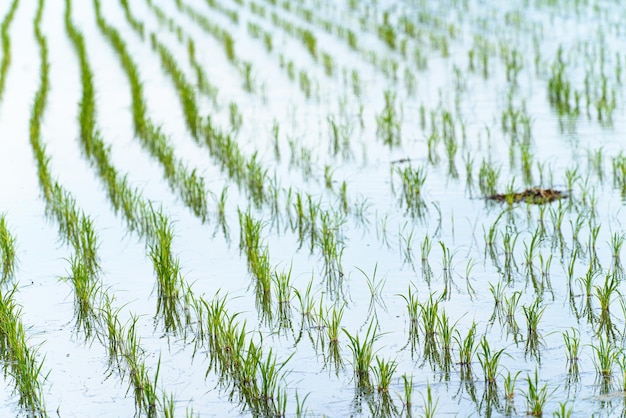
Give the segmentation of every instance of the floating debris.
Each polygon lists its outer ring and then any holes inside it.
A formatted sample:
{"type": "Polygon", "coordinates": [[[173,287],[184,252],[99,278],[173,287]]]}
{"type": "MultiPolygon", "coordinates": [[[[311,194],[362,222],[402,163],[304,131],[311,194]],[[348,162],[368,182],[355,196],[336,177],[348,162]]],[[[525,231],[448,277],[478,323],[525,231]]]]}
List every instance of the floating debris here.
{"type": "Polygon", "coordinates": [[[549,203],[569,196],[565,193],[559,190],[551,189],[531,188],[518,193],[495,194],[486,197],[486,199],[500,202],[517,203],[522,201],[531,204],[542,204],[549,203]]]}

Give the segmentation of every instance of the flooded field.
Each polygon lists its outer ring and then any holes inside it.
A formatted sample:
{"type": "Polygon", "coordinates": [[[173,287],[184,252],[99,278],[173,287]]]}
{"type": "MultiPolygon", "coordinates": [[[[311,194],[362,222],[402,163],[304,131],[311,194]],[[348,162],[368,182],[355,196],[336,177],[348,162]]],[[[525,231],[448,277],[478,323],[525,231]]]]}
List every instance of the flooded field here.
{"type": "Polygon", "coordinates": [[[624,85],[626,10],[615,0],[436,1],[226,0],[139,0],[135,1],[7,0],[0,5],[0,360],[4,373],[0,415],[80,417],[139,416],[422,416],[621,416],[626,414],[626,308],[623,255],[626,185],[624,85]]]}

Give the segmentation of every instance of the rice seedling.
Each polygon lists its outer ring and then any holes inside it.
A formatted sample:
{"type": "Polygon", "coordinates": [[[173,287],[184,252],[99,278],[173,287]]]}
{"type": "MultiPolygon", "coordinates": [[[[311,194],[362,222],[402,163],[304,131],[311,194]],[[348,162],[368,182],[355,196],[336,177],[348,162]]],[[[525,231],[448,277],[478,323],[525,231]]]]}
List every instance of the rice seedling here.
{"type": "Polygon", "coordinates": [[[442,294],[442,299],[449,299],[450,297],[452,281],[452,260],[454,255],[446,245],[441,241],[439,243],[441,247],[442,251],[442,270],[443,274],[444,290],[442,294]]]}
{"type": "Polygon", "coordinates": [[[411,375],[410,377],[405,374],[402,375],[403,387],[403,391],[402,402],[408,416],[411,416],[412,401],[413,395],[413,376],[411,375]]]}
{"type": "Polygon", "coordinates": [[[285,412],[285,404],[286,400],[285,395],[278,384],[284,379],[285,373],[283,370],[292,356],[291,356],[281,363],[277,363],[277,358],[275,353],[270,349],[264,361],[259,361],[258,365],[259,379],[259,388],[260,402],[261,406],[260,410],[267,415],[280,416],[284,416],[285,412]]]}
{"type": "Polygon", "coordinates": [[[426,181],[427,174],[424,167],[414,168],[408,166],[404,168],[397,168],[396,171],[400,176],[402,187],[402,191],[399,199],[401,204],[405,209],[406,213],[410,215],[413,218],[421,219],[425,214],[427,210],[423,195],[423,188],[426,181]]]}
{"type": "Polygon", "coordinates": [[[546,307],[540,307],[540,299],[536,299],[531,305],[523,305],[522,307],[527,325],[526,348],[526,352],[532,355],[537,355],[539,354],[538,350],[539,340],[538,326],[546,307]]]}
{"type": "Polygon", "coordinates": [[[621,264],[621,253],[622,247],[624,243],[625,238],[624,234],[616,233],[612,233],[610,244],[611,251],[613,259],[613,265],[615,270],[620,270],[621,264]]]}
{"type": "Polygon", "coordinates": [[[337,373],[343,368],[343,360],[341,356],[339,341],[339,337],[341,326],[341,322],[344,314],[345,304],[338,309],[336,306],[332,308],[332,312],[329,310],[322,320],[329,344],[327,354],[327,363],[332,362],[333,365],[337,373]]]}
{"type": "Polygon", "coordinates": [[[376,382],[377,392],[383,394],[388,393],[391,382],[394,374],[397,368],[397,362],[393,360],[386,360],[376,355],[376,364],[373,368],[373,372],[376,382]]]}
{"type": "Polygon", "coordinates": [[[432,389],[431,385],[427,382],[426,391],[426,397],[422,393],[423,403],[423,418],[432,418],[435,416],[437,409],[439,400],[433,398],[432,389]]]}
{"type": "Polygon", "coordinates": [[[8,227],[5,214],[0,214],[0,257],[1,261],[0,270],[2,272],[1,276],[0,283],[4,284],[13,279],[16,268],[16,258],[15,239],[8,227]]]}
{"type": "Polygon", "coordinates": [[[497,285],[492,284],[494,283],[489,283],[489,289],[493,297],[494,301],[494,312],[492,316],[492,320],[495,319],[496,315],[501,315],[503,307],[503,303],[506,298],[505,293],[505,289],[504,285],[502,281],[498,281],[497,285]]]}
{"type": "Polygon", "coordinates": [[[577,364],[580,357],[580,332],[576,329],[572,327],[571,334],[569,330],[562,333],[563,339],[565,344],[567,361],[570,366],[577,364]]]}
{"type": "Polygon", "coordinates": [[[594,351],[595,355],[593,361],[597,374],[603,381],[609,381],[612,379],[614,368],[617,363],[622,352],[622,350],[613,345],[607,338],[606,340],[602,334],[598,338],[598,343],[590,345],[594,351]]]}
{"type": "Polygon", "coordinates": [[[385,105],[381,113],[376,116],[377,128],[377,136],[382,142],[390,148],[391,148],[401,145],[401,117],[397,108],[396,107],[396,94],[390,90],[386,90],[384,94],[385,105]]]}
{"type": "Polygon", "coordinates": [[[455,162],[456,154],[458,150],[458,145],[456,137],[454,121],[453,121],[451,113],[447,111],[443,111],[442,114],[441,128],[443,141],[445,146],[448,159],[448,175],[454,179],[458,178],[458,173],[455,162]]]}
{"type": "Polygon", "coordinates": [[[537,369],[536,368],[533,377],[527,375],[525,379],[527,383],[527,389],[524,393],[526,400],[527,410],[527,414],[531,416],[538,417],[543,416],[544,407],[549,397],[555,391],[549,392],[547,384],[542,385],[540,386],[537,369]]]}
{"type": "Polygon", "coordinates": [[[295,296],[299,303],[301,318],[301,327],[299,336],[296,340],[296,344],[300,341],[303,331],[312,327],[315,321],[315,307],[317,303],[313,296],[315,296],[312,290],[313,281],[311,279],[304,291],[294,289],[295,296]]]}
{"type": "Polygon", "coordinates": [[[559,407],[558,408],[552,415],[556,418],[568,418],[572,417],[573,407],[568,407],[568,403],[565,401],[559,403],[559,407]]]}
{"type": "Polygon", "coordinates": [[[414,293],[410,285],[406,295],[401,294],[399,295],[405,302],[409,321],[408,338],[407,345],[410,345],[411,349],[411,354],[414,355],[417,348],[417,344],[419,343],[419,320],[421,312],[421,308],[420,303],[417,297],[417,287],[413,286],[416,289],[414,293]]]}
{"type": "Polygon", "coordinates": [[[509,370],[503,380],[504,386],[504,395],[507,403],[512,403],[514,400],[516,390],[516,386],[517,380],[522,371],[519,371],[512,375],[509,370]]]}
{"type": "Polygon", "coordinates": [[[378,279],[376,278],[378,266],[377,263],[374,267],[373,273],[370,278],[370,276],[358,267],[357,268],[363,275],[366,279],[366,283],[370,293],[369,311],[373,310],[375,305],[379,305],[385,310],[387,309],[386,304],[382,296],[382,291],[386,283],[386,278],[378,279]]]}
{"type": "Polygon", "coordinates": [[[478,359],[484,374],[484,380],[488,385],[492,385],[496,383],[496,380],[499,373],[500,364],[499,364],[501,356],[505,354],[505,347],[493,353],[486,337],[484,335],[479,344],[480,349],[477,354],[478,359]]]}
{"type": "Polygon", "coordinates": [[[292,290],[293,292],[291,272],[292,274],[292,267],[288,271],[280,272],[274,272],[272,276],[272,281],[274,285],[275,298],[277,305],[277,316],[280,326],[289,329],[291,328],[291,308],[292,290]]]}
{"type": "Polygon", "coordinates": [[[74,289],[74,300],[76,320],[76,328],[84,332],[86,341],[90,339],[94,330],[94,326],[97,318],[96,307],[98,302],[96,299],[99,289],[100,284],[95,279],[81,258],[75,256],[70,260],[71,268],[70,276],[66,279],[72,282],[74,289]]]}
{"type": "Polygon", "coordinates": [[[120,3],[123,7],[126,19],[131,25],[135,31],[140,34],[143,39],[144,27],[143,23],[134,18],[130,9],[129,5],[128,0],[120,0],[120,3]]]}
{"type": "Polygon", "coordinates": [[[480,167],[478,176],[479,188],[483,196],[489,196],[495,194],[497,189],[497,184],[500,173],[500,169],[493,166],[491,162],[483,160],[480,167]]]}
{"type": "Polygon", "coordinates": [[[618,289],[619,285],[619,279],[617,278],[615,273],[610,273],[605,276],[605,281],[603,286],[595,286],[595,293],[600,306],[600,315],[598,319],[597,330],[597,334],[603,334],[610,340],[615,340],[617,333],[609,310],[611,302],[616,295],[621,298],[621,294],[618,289]]]}
{"type": "Polygon", "coordinates": [[[352,351],[353,357],[353,366],[356,377],[356,386],[361,389],[369,390],[372,386],[370,378],[370,373],[375,352],[374,348],[374,344],[380,337],[376,330],[379,325],[371,321],[363,338],[358,334],[354,335],[350,334],[346,329],[343,329],[349,339],[348,348],[352,351]]]}
{"type": "Polygon", "coordinates": [[[439,316],[438,321],[438,331],[440,350],[440,361],[442,370],[446,373],[450,372],[450,367],[452,363],[452,356],[451,352],[452,348],[452,343],[456,329],[457,322],[451,324],[448,316],[444,310],[439,316]]]}
{"type": "Polygon", "coordinates": [[[439,326],[440,317],[439,308],[439,304],[443,298],[435,298],[434,294],[431,293],[427,301],[419,304],[422,329],[424,337],[423,354],[425,359],[430,361],[433,363],[439,363],[440,359],[437,343],[436,336],[439,326]]]}
{"type": "Polygon", "coordinates": [[[320,234],[316,243],[320,250],[324,265],[324,275],[328,288],[336,292],[341,290],[343,274],[342,263],[342,257],[344,246],[340,234],[341,226],[344,220],[338,216],[332,214],[328,212],[323,212],[320,214],[321,226],[320,234]]]}
{"type": "Polygon", "coordinates": [[[461,376],[462,380],[471,379],[471,369],[472,361],[477,349],[476,340],[476,330],[477,326],[476,322],[473,322],[464,338],[458,329],[455,330],[456,334],[453,338],[457,344],[458,348],[458,353],[459,359],[458,363],[461,367],[461,376]]]}
{"type": "Polygon", "coordinates": [[[513,336],[516,343],[518,341],[519,331],[519,327],[515,318],[515,313],[517,309],[518,304],[522,294],[520,291],[514,291],[510,297],[504,297],[503,304],[503,310],[505,321],[507,325],[507,332],[514,335],[513,336]]]}

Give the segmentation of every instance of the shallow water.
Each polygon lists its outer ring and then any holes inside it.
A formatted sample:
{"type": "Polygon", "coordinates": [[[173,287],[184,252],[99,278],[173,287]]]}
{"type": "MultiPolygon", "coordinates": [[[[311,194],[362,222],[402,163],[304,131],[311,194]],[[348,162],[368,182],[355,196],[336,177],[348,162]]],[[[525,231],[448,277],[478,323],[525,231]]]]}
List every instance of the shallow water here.
{"type": "MultiPolygon", "coordinates": [[[[195,41],[197,58],[218,91],[216,104],[198,94],[199,110],[225,130],[230,128],[229,105],[235,102],[244,122],[234,135],[244,157],[255,155],[267,172],[266,187],[277,178],[279,215],[273,214],[270,203],[257,208],[246,193],[188,133],[173,83],[161,68],[158,54],[131,29],[118,2],[103,3],[103,16],[119,30],[140,70],[150,118],[167,133],[179,159],[198,171],[216,197],[227,185],[226,217],[229,235],[222,234],[211,198],[211,218],[204,225],[169,189],[159,166],[133,136],[130,86],[116,55],[97,27],[92,2],[74,2],[72,18],[84,33],[95,78],[98,125],[116,168],[147,198],[172,218],[175,230],[174,248],[185,279],[196,295],[211,300],[216,293],[229,295],[228,311],[247,321],[249,336],[286,363],[281,384],[288,393],[288,416],[296,414],[296,391],[311,416],[390,416],[404,414],[402,375],[413,376],[412,414],[423,414],[427,385],[431,386],[438,416],[524,416],[529,379],[536,370],[548,394],[544,412],[551,415],[564,401],[576,416],[612,416],[623,411],[624,370],[615,362],[611,380],[603,381],[595,370],[598,320],[576,315],[586,301],[581,281],[596,258],[590,301],[593,315],[600,315],[597,293],[607,275],[615,275],[622,290],[623,270],[612,249],[611,237],[624,237],[622,197],[610,162],[621,153],[624,124],[621,66],[625,61],[618,17],[623,12],[614,2],[516,2],[452,1],[354,2],[298,1],[288,10],[269,1],[220,3],[240,14],[237,25],[201,0],[184,2],[234,35],[237,58],[253,65],[254,90],[247,92],[239,68],[227,60],[220,44],[169,0],[158,5],[195,41]],[[275,272],[291,270],[293,288],[303,293],[311,279],[316,311],[345,306],[341,326],[350,334],[363,336],[372,321],[379,335],[374,354],[397,363],[387,401],[375,390],[363,392],[357,387],[347,333],[338,335],[343,366],[336,370],[326,360],[324,329],[303,323],[296,295],[291,297],[292,329],[282,329],[259,311],[245,254],[240,249],[238,211],[248,211],[262,223],[261,237],[275,272]],[[504,348],[494,387],[487,391],[478,353],[473,356],[471,378],[463,380],[454,341],[448,370],[424,357],[424,329],[413,353],[408,343],[410,322],[405,301],[409,288],[424,305],[431,295],[442,298],[439,308],[463,337],[476,322],[478,340],[485,336],[493,352],[504,348]],[[337,230],[340,265],[327,270],[318,244],[298,237],[294,205],[296,192],[307,193],[325,211],[343,222],[337,230]],[[578,170],[569,198],[546,206],[493,204],[484,200],[477,182],[483,160],[500,169],[497,192],[534,186],[566,190],[569,170],[578,170]],[[548,99],[548,84],[559,45],[563,50],[571,88],[583,93],[586,72],[593,92],[589,115],[560,116],[548,99]],[[427,177],[420,194],[424,204],[422,216],[412,216],[402,207],[399,169],[423,167],[427,177]],[[377,35],[386,11],[392,23],[404,16],[415,24],[419,39],[406,38],[407,54],[389,48],[377,35]],[[518,137],[503,129],[502,118],[509,105],[513,113],[530,119],[531,178],[525,180],[518,137]],[[400,145],[389,147],[377,136],[377,119],[383,111],[385,91],[395,93],[394,109],[400,125],[400,145]],[[334,58],[334,74],[326,75],[322,58],[313,59],[300,40],[273,22],[272,13],[316,35],[318,51],[334,58]],[[507,333],[506,315],[496,316],[493,291],[500,282],[506,299],[521,291],[515,314],[519,333],[507,333]],[[544,310],[538,326],[538,351],[527,350],[525,310],[537,299],[544,310]],[[429,151],[428,138],[441,127],[444,115],[450,116],[457,148],[451,164],[442,138],[429,151]],[[598,121],[594,110],[602,73],[616,105],[610,121],[598,121]],[[569,373],[563,331],[580,331],[579,374],[569,373]],[[350,132],[348,144],[334,153],[329,119],[350,132]],[[272,33],[272,52],[247,31],[249,21],[272,33]],[[514,49],[521,63],[516,82],[507,77],[506,57],[514,49]],[[298,72],[306,72],[314,85],[312,97],[306,98],[299,85],[298,72]],[[433,245],[427,259],[433,275],[427,279],[420,250],[426,236],[433,245]],[[349,28],[356,34],[360,51],[352,50],[336,28],[349,28]],[[505,376],[519,373],[512,400],[505,399],[505,376]],[[488,253],[487,233],[497,219],[493,256],[488,253]],[[483,72],[477,47],[486,43],[487,71],[483,72]],[[506,235],[512,240],[510,271],[506,271],[506,235]],[[600,149],[602,160],[597,170],[588,157],[600,149]],[[348,212],[342,212],[341,183],[345,182],[348,212]],[[334,171],[330,189],[325,185],[325,165],[334,171]],[[354,93],[352,73],[359,74],[360,95],[354,93]],[[312,11],[311,22],[304,21],[298,7],[312,11]],[[293,63],[296,76],[291,81],[284,61],[293,63]],[[266,9],[264,18],[250,9],[253,3],[266,9]],[[561,210],[561,240],[553,226],[561,210]],[[394,76],[384,69],[393,61],[399,66],[394,76]],[[427,68],[418,68],[416,53],[427,60],[427,68]],[[321,25],[324,20],[338,26],[327,33],[321,25]],[[540,239],[527,260],[536,230],[540,239]],[[474,160],[469,182],[466,160],[474,160]],[[415,82],[414,92],[407,88],[407,77],[415,82]],[[277,143],[273,137],[273,124],[279,127],[277,143]],[[476,54],[472,71],[468,51],[476,54]],[[573,265],[570,296],[568,270],[573,265]],[[604,50],[603,68],[597,61],[604,50]]],[[[107,354],[99,342],[89,343],[74,329],[73,290],[68,280],[70,250],[59,237],[53,219],[47,219],[28,138],[28,117],[38,81],[39,57],[31,26],[36,4],[21,2],[10,30],[12,58],[0,111],[0,208],[17,240],[19,264],[16,279],[23,320],[47,375],[43,391],[48,415],[73,416],[128,416],[136,410],[124,375],[107,372],[107,354]]],[[[95,220],[104,285],[125,319],[136,315],[146,364],[154,374],[160,361],[158,387],[175,398],[177,416],[189,409],[202,416],[253,415],[222,389],[205,352],[193,354],[193,343],[167,332],[155,318],[157,282],[144,243],[111,208],[103,186],[81,150],[77,118],[81,89],[78,61],[63,27],[64,2],[47,0],[42,27],[49,43],[51,91],[42,130],[53,174],[75,197],[78,205],[95,220]]],[[[136,2],[130,8],[172,53],[189,81],[195,80],[185,43],[160,23],[146,2],[136,2]]],[[[616,332],[613,343],[619,351],[626,331],[622,295],[615,292],[609,308],[616,332]]],[[[0,408],[6,416],[21,413],[12,397],[0,408]]],[[[433,335],[441,350],[441,332],[433,335]]]]}

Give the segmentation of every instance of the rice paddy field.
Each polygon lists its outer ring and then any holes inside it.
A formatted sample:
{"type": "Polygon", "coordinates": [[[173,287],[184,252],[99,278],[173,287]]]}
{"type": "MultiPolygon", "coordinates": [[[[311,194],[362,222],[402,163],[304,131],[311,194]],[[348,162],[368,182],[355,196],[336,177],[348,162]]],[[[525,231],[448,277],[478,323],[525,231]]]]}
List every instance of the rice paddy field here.
{"type": "Polygon", "coordinates": [[[398,0],[7,0],[0,3],[0,273],[0,415],[77,417],[336,416],[505,416],[626,416],[626,310],[624,256],[626,184],[624,80],[626,9],[615,0],[398,0]]]}

